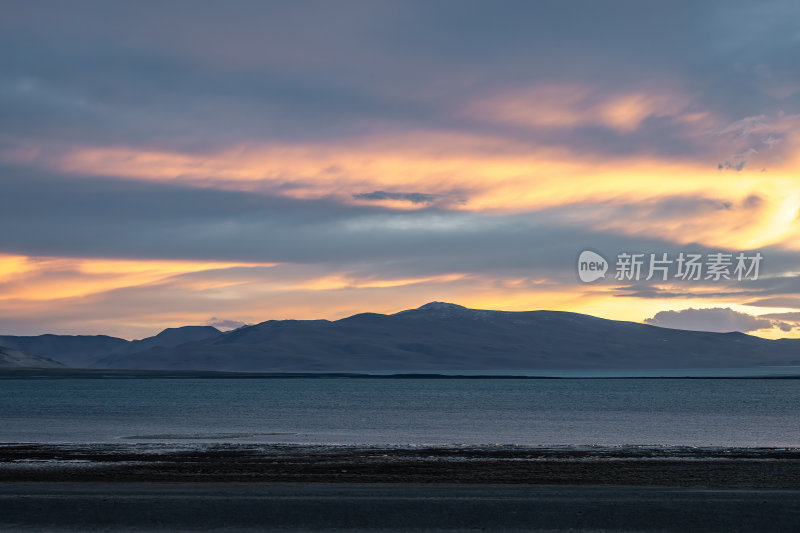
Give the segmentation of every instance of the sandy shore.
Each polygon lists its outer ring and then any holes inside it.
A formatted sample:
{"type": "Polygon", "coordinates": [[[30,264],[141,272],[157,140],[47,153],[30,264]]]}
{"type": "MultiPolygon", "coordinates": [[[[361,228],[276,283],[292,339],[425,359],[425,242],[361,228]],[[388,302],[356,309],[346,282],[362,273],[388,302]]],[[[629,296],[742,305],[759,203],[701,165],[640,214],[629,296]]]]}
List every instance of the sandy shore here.
{"type": "Polygon", "coordinates": [[[0,444],[0,481],[173,482],[209,482],[396,483],[467,483],[554,485],[607,485],[676,487],[800,489],[800,449],[752,448],[632,447],[559,447],[465,446],[409,447],[274,445],[249,444],[126,443],[122,444],[0,444]]]}

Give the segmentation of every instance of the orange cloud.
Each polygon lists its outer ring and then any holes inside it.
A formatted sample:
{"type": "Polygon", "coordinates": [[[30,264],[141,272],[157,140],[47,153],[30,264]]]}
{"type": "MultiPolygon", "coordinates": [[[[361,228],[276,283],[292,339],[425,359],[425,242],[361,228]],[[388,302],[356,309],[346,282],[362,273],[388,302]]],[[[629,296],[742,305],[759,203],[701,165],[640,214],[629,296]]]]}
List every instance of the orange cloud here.
{"type": "MultiPolygon", "coordinates": [[[[638,322],[660,311],[692,307],[732,307],[751,313],[775,311],[736,306],[738,297],[725,298],[714,292],[705,296],[701,287],[690,297],[661,300],[646,298],[619,297],[610,285],[578,285],[574,282],[549,279],[454,273],[423,277],[361,276],[351,271],[321,273],[321,269],[276,266],[252,271],[238,267],[255,266],[229,263],[174,261],[142,261],[107,259],[37,258],[0,256],[4,282],[2,290],[3,314],[14,319],[47,324],[47,332],[90,333],[101,332],[135,338],[153,334],[166,327],[206,323],[211,316],[222,316],[253,323],[271,319],[336,319],[366,311],[392,313],[433,300],[450,301],[474,308],[526,311],[541,309],[569,311],[638,322]]],[[[776,337],[795,334],[761,330],[758,335],[776,337]]]]}
{"type": "MultiPolygon", "coordinates": [[[[542,85],[495,95],[471,104],[463,113],[482,120],[528,126],[534,128],[600,125],[625,133],[635,131],[648,117],[666,117],[682,125],[685,136],[706,143],[712,152],[705,158],[665,158],[654,154],[604,155],[583,152],[577,147],[541,146],[513,136],[445,131],[413,131],[314,143],[272,143],[238,146],[202,154],[140,149],[126,146],[17,146],[4,152],[5,158],[79,175],[119,177],[243,191],[264,192],[303,199],[332,198],[345,203],[363,204],[376,202],[363,193],[378,191],[421,193],[437,198],[435,204],[462,211],[508,213],[563,208],[555,217],[567,223],[590,224],[597,229],[668,239],[680,243],[696,242],[713,247],[753,248],[771,245],[800,250],[800,193],[796,192],[796,177],[800,171],[800,117],[792,115],[748,117],[727,125],[710,113],[691,109],[687,97],[674,89],[638,90],[604,95],[578,85],[542,85]],[[648,208],[664,198],[708,198],[735,209],[658,213],[648,208]],[[719,170],[716,165],[730,157],[737,169],[743,158],[750,158],[740,172],[719,170]],[[634,205],[634,217],[620,217],[615,207],[634,205]],[[740,209],[756,194],[761,201],[757,208],[740,209]]],[[[427,206],[389,196],[378,203],[394,209],[419,209],[427,206]]]]}
{"type": "MultiPolygon", "coordinates": [[[[556,148],[528,148],[510,143],[502,146],[498,139],[438,134],[421,134],[412,138],[401,136],[361,143],[342,143],[338,145],[264,145],[199,155],[164,152],[140,152],[131,148],[102,148],[74,147],[46,162],[61,171],[100,176],[113,176],[156,181],[176,181],[202,187],[268,192],[298,198],[337,198],[344,203],[368,203],[352,196],[371,191],[414,191],[446,198],[463,195],[467,202],[447,204],[449,208],[469,211],[516,212],[570,206],[569,218],[604,229],[670,239],[676,242],[699,242],[708,246],[753,248],[777,243],[796,250],[800,243],[796,217],[800,204],[800,196],[794,191],[800,165],[796,157],[765,173],[747,168],[740,172],[723,172],[707,162],[684,160],[665,160],[652,156],[602,158],[556,148]],[[580,206],[593,204],[614,205],[651,204],[660,198],[677,196],[708,198],[735,206],[742,205],[756,193],[764,202],[760,210],[675,214],[674,218],[649,217],[646,209],[640,209],[635,221],[597,215],[597,209],[582,212],[580,206]]],[[[383,206],[417,209],[425,205],[388,199],[383,206]]],[[[629,120],[626,104],[617,109],[620,124],[629,120]]]]}
{"type": "MultiPolygon", "coordinates": [[[[142,286],[160,282],[177,275],[243,266],[253,266],[248,264],[225,262],[168,261],[160,260],[91,259],[83,258],[48,258],[2,255],[0,259],[0,276],[3,280],[0,301],[16,300],[41,301],[75,298],[120,288],[142,286]]],[[[230,282],[220,281],[218,286],[224,286],[230,282]]],[[[261,264],[258,266],[274,266],[274,264],[261,264]]]]}

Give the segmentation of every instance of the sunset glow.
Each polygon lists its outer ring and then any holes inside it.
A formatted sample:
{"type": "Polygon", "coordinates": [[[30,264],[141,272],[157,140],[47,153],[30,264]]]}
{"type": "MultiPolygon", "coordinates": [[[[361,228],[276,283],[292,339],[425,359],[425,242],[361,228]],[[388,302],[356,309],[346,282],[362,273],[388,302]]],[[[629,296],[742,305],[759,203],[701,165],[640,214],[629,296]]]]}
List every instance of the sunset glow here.
{"type": "MultiPolygon", "coordinates": [[[[210,323],[213,318],[249,324],[275,318],[337,318],[364,311],[391,313],[436,299],[472,307],[511,310],[554,309],[640,322],[660,311],[728,307],[750,315],[782,314],[773,327],[748,333],[769,337],[800,337],[795,306],[757,305],[769,298],[800,298],[800,115],[797,72],[777,60],[787,43],[777,27],[758,44],[716,31],[724,17],[711,8],[702,12],[704,30],[684,27],[684,19],[636,10],[629,25],[597,13],[607,31],[586,40],[537,33],[500,18],[481,52],[452,51],[439,40],[442,32],[472,43],[465,20],[420,26],[416,39],[389,30],[400,6],[387,5],[348,23],[337,18],[306,44],[282,48],[269,45],[271,19],[265,6],[263,31],[192,46],[165,31],[122,33],[116,45],[122,61],[109,61],[101,46],[125,24],[111,16],[103,25],[75,21],[58,29],[61,41],[45,38],[57,23],[23,7],[0,23],[4,40],[28,50],[43,65],[38,73],[7,56],[0,81],[0,109],[20,110],[0,127],[0,205],[5,230],[0,241],[0,324],[6,334],[107,333],[133,338],[153,334],[167,326],[210,323]],[[612,259],[618,252],[762,252],[765,267],[759,280],[628,282],[609,276],[594,285],[582,284],[575,275],[575,258],[582,249],[594,249],[612,259]],[[655,25],[652,57],[612,37],[655,25]],[[679,29],[689,35],[692,61],[684,45],[665,38],[679,29]]],[[[317,27],[327,8],[291,19],[297,30],[317,27]]],[[[188,26],[213,28],[217,17],[200,9],[188,26]]],[[[255,14],[225,13],[228,28],[255,14]]]]}

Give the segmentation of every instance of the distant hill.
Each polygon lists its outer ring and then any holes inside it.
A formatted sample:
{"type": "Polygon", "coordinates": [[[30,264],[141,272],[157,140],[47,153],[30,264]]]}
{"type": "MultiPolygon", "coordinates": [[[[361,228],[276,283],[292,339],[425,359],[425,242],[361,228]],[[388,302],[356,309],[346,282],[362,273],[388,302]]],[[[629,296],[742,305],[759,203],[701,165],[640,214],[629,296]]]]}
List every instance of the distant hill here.
{"type": "Polygon", "coordinates": [[[800,365],[800,340],[788,339],[774,341],[737,333],[715,333],[667,329],[644,324],[609,320],[574,313],[550,311],[512,312],[470,309],[450,303],[432,302],[421,307],[389,315],[365,313],[338,320],[274,320],[178,345],[152,347],[132,352],[117,352],[97,360],[93,366],[100,368],[251,371],[402,371],[488,370],[701,368],[752,367],[763,365],[800,365]]]}
{"type": "Polygon", "coordinates": [[[155,336],[139,340],[131,341],[121,351],[125,353],[134,353],[153,348],[169,348],[176,347],[182,344],[190,342],[216,338],[223,333],[212,326],[185,326],[178,328],[167,328],[155,336]]]}
{"type": "Polygon", "coordinates": [[[0,368],[65,368],[64,365],[52,360],[40,357],[7,347],[0,346],[0,368]]]}
{"type": "Polygon", "coordinates": [[[178,328],[169,328],[152,337],[133,341],[102,335],[82,335],[76,336],[47,334],[36,336],[0,336],[0,345],[19,350],[42,357],[49,358],[74,368],[89,368],[100,359],[113,354],[127,354],[158,347],[171,348],[189,342],[213,338],[223,333],[211,326],[187,326],[178,328]]]}
{"type": "Polygon", "coordinates": [[[98,359],[123,349],[129,342],[128,340],[102,335],[81,335],[77,336],[45,334],[37,336],[0,336],[0,345],[19,350],[42,357],[50,358],[71,367],[88,367],[98,359]]]}

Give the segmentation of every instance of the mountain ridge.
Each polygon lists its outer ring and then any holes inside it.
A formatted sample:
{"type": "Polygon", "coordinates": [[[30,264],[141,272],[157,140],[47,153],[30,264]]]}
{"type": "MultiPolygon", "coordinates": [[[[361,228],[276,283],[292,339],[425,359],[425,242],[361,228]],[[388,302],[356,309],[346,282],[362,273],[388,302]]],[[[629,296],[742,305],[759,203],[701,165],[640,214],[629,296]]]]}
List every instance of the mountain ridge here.
{"type": "MultiPolygon", "coordinates": [[[[202,326],[171,327],[155,336],[137,341],[127,341],[103,354],[101,349],[92,352],[97,356],[86,366],[109,369],[251,371],[255,372],[412,371],[578,369],[695,368],[744,367],[800,364],[800,339],[769,340],[740,333],[715,333],[669,329],[641,323],[618,321],[563,311],[502,311],[475,309],[445,302],[430,302],[425,305],[391,314],[361,313],[335,320],[271,320],[225,332],[202,326]]],[[[65,362],[52,354],[56,348],[52,345],[48,357],[65,362]]]]}
{"type": "Polygon", "coordinates": [[[184,326],[176,328],[167,328],[153,336],[131,341],[125,339],[103,335],[67,335],[45,334],[34,336],[22,336],[0,335],[0,345],[46,358],[50,358],[68,366],[78,368],[90,366],[99,359],[115,353],[132,353],[155,347],[174,347],[184,343],[223,334],[212,326],[184,326]]]}
{"type": "Polygon", "coordinates": [[[272,320],[241,328],[207,341],[191,342],[170,350],[158,348],[127,356],[111,356],[98,361],[97,367],[115,368],[197,369],[239,371],[392,371],[586,369],[630,368],[725,367],[800,363],[800,341],[788,340],[783,344],[747,335],[673,330],[645,324],[617,321],[562,311],[501,311],[473,309],[443,302],[432,302],[417,308],[392,314],[362,313],[336,320],[272,320]]]}

